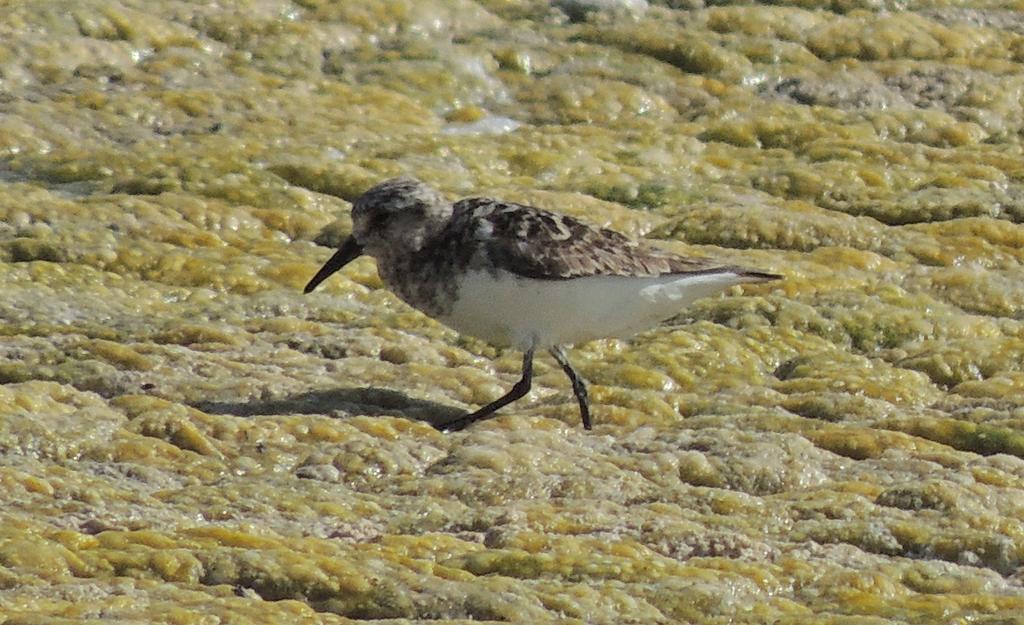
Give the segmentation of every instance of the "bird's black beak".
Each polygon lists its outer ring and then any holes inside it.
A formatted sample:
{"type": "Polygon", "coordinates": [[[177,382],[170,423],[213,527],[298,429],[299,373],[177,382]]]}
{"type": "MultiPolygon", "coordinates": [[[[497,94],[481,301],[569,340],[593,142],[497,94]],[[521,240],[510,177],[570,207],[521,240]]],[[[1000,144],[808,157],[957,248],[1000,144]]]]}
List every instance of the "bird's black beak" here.
{"type": "Polygon", "coordinates": [[[303,292],[307,294],[311,292],[323,281],[331,275],[342,268],[363,253],[363,247],[350,235],[336,252],[321,268],[305,287],[303,292]]]}

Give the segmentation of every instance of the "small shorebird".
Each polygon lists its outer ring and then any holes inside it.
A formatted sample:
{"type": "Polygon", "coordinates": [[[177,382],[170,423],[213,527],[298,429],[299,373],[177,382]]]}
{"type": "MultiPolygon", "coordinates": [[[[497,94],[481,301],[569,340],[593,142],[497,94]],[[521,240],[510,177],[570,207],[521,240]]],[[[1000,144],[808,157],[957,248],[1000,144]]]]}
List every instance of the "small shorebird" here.
{"type": "Polygon", "coordinates": [[[695,301],[738,284],[776,280],[780,275],[674,254],[641,244],[611,230],[594,228],[574,218],[523,205],[487,198],[468,198],[452,204],[437,191],[412,177],[399,177],[376,185],[357,199],[352,210],[353,232],[304,288],[306,294],[362,253],[375,257],[382,281],[408,304],[460,332],[523,351],[522,377],[504,396],[469,414],[436,425],[448,432],[492,416],[499,409],[525,395],[531,388],[533,356],[538,349],[547,349],[571,381],[585,429],[592,429],[586,385],[567,359],[562,346],[608,337],[625,337],[661,322],[695,301]]]}

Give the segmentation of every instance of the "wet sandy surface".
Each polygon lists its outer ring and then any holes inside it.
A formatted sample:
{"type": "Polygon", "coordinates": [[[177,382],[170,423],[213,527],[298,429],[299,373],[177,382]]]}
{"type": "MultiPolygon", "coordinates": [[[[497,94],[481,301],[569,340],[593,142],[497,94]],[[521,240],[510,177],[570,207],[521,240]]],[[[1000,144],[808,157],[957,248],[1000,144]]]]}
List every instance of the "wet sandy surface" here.
{"type": "Polygon", "coordinates": [[[1024,21],[1012,3],[965,9],[930,3],[850,3],[672,8],[673,2],[390,2],[95,2],[7,2],[0,14],[0,622],[332,623],[359,620],[630,623],[1021,623],[1024,606],[1024,184],[1024,21]],[[491,421],[445,436],[429,425],[500,396],[517,378],[521,356],[448,331],[382,290],[372,259],[360,259],[308,297],[300,289],[348,230],[350,201],[376,181],[412,173],[454,197],[487,194],[570,213],[673,249],[786,274],[785,282],[733,291],[630,341],[594,342],[569,353],[592,385],[596,430],[583,432],[568,384],[554,361],[538,359],[535,390],[491,421]]]}

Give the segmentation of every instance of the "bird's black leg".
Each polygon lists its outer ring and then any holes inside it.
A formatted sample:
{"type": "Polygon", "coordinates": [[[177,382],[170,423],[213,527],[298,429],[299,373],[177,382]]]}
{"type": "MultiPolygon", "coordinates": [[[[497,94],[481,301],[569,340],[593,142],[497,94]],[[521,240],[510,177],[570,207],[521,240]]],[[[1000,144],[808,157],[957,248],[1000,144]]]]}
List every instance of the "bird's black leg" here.
{"type": "Polygon", "coordinates": [[[437,424],[434,426],[443,431],[455,431],[460,430],[477,421],[492,417],[496,411],[510,403],[521,398],[529,392],[532,382],[532,368],[534,352],[534,348],[532,347],[524,353],[522,368],[522,377],[505,395],[470,414],[437,424]]]}
{"type": "Polygon", "coordinates": [[[587,431],[592,429],[590,414],[588,392],[584,381],[575,370],[570,363],[563,351],[561,347],[556,346],[549,349],[549,352],[562,368],[571,381],[573,390],[579,405],[583,426],[587,431]]]}

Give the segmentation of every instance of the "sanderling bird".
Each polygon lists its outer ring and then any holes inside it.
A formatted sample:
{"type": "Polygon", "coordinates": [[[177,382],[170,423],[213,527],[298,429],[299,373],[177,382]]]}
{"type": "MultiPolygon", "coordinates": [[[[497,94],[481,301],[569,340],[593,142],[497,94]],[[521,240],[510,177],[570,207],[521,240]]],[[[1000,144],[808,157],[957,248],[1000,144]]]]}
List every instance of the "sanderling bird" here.
{"type": "Polygon", "coordinates": [[[367,254],[375,258],[382,281],[402,300],[453,329],[524,353],[521,378],[505,395],[467,415],[436,424],[438,428],[450,432],[491,416],[499,409],[524,396],[531,388],[533,357],[537,350],[546,349],[570,379],[584,428],[592,429],[587,387],[566,356],[562,347],[601,338],[626,337],[663,321],[695,301],[739,284],[777,280],[780,275],[671,253],[640,243],[614,231],[592,227],[574,218],[525,205],[487,198],[467,198],[451,204],[436,190],[414,178],[400,177],[378,184],[356,199],[352,211],[352,233],[303,289],[306,294],[358,256],[367,254]]]}

